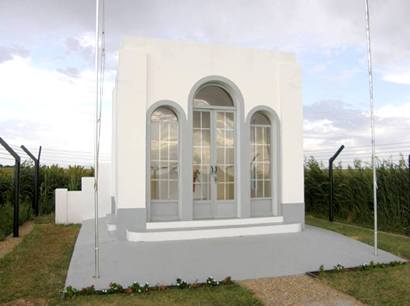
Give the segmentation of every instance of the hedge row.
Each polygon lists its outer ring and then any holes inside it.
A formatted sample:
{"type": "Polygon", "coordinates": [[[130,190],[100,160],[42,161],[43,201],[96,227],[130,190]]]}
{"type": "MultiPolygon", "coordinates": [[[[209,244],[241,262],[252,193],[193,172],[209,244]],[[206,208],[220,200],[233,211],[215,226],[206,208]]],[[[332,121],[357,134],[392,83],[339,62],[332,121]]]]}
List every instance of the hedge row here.
{"type": "MultiPolygon", "coordinates": [[[[378,222],[380,230],[393,231],[410,235],[410,179],[409,168],[405,161],[401,160],[398,164],[388,161],[377,161],[377,174],[378,222]]],[[[334,203],[335,218],[344,221],[372,227],[373,221],[373,196],[372,169],[368,164],[364,165],[361,161],[356,161],[353,166],[342,168],[340,163],[334,169],[334,190],[335,194],[334,203]]],[[[319,164],[313,157],[305,161],[305,198],[306,212],[316,215],[327,216],[328,212],[328,194],[329,188],[328,169],[319,164]]]]}
{"type": "MultiPolygon", "coordinates": [[[[378,190],[378,216],[380,229],[404,233],[410,236],[410,180],[408,164],[403,160],[397,164],[387,161],[378,162],[377,176],[378,190]]],[[[335,205],[334,210],[336,219],[371,227],[373,219],[372,171],[370,167],[357,160],[352,167],[342,168],[340,164],[334,167],[334,175],[335,205]]],[[[79,190],[81,186],[81,177],[93,175],[93,170],[79,166],[72,166],[68,168],[62,168],[55,165],[41,167],[40,184],[40,214],[46,214],[54,212],[54,188],[67,188],[71,190],[79,190]]],[[[328,192],[329,188],[328,171],[323,165],[318,163],[313,157],[305,161],[305,196],[306,212],[316,215],[327,216],[328,210],[328,192]]],[[[13,181],[14,167],[0,166],[0,239],[11,232],[10,221],[13,192],[13,181]]],[[[31,207],[33,192],[33,178],[34,170],[30,163],[23,163],[21,170],[21,191],[20,195],[22,204],[21,223],[31,217],[31,207]]]]}
{"type": "MultiPolygon", "coordinates": [[[[79,166],[72,166],[67,168],[63,168],[55,165],[50,166],[42,166],[40,172],[40,197],[39,202],[40,214],[48,214],[54,212],[54,190],[57,188],[66,188],[70,190],[80,190],[81,186],[81,177],[88,176],[93,176],[93,170],[79,166]]],[[[0,166],[0,240],[3,240],[12,230],[12,207],[14,192],[14,186],[13,182],[14,172],[14,167],[10,166],[0,166]]],[[[20,222],[21,224],[30,219],[32,215],[31,209],[34,189],[33,181],[34,173],[34,168],[31,163],[26,162],[21,165],[20,180],[20,200],[21,204],[20,213],[20,222]]]]}

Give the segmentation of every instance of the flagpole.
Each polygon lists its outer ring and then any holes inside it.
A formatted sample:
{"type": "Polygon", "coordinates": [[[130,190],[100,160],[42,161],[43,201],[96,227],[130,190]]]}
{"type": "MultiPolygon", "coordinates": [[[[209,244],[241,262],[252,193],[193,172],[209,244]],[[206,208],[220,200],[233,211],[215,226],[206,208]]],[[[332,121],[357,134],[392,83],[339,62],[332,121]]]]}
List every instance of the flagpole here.
{"type": "Polygon", "coordinates": [[[96,34],[95,57],[95,63],[96,85],[96,98],[95,121],[95,127],[94,160],[94,203],[95,235],[94,262],[95,260],[94,278],[100,278],[99,255],[99,234],[98,227],[99,229],[98,210],[98,184],[99,166],[98,164],[99,139],[100,109],[100,83],[99,85],[100,77],[100,65],[99,67],[100,62],[99,58],[100,50],[100,24],[99,20],[100,0],[96,0],[96,34]]]}
{"type": "Polygon", "coordinates": [[[365,0],[365,9],[366,25],[366,29],[368,50],[368,77],[369,89],[370,109],[371,131],[371,148],[372,146],[371,160],[373,180],[373,195],[374,217],[374,255],[377,256],[378,254],[378,235],[377,206],[377,181],[375,159],[375,135],[374,112],[374,106],[373,83],[372,63],[371,50],[370,27],[369,9],[368,0],[365,0]]]}

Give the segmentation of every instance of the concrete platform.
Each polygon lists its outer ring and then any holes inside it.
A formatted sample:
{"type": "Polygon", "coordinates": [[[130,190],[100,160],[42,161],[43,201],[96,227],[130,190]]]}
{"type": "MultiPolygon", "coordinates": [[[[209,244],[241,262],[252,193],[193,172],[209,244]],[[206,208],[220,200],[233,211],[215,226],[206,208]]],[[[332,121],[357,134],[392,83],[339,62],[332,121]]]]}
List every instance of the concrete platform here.
{"type": "Polygon", "coordinates": [[[117,239],[116,235],[107,231],[106,219],[102,219],[100,223],[100,256],[101,276],[98,280],[93,278],[94,270],[94,236],[93,219],[83,222],[71,261],[65,285],[81,288],[94,284],[97,289],[107,288],[110,282],[116,282],[126,286],[135,281],[142,283],[148,282],[152,285],[159,284],[173,284],[178,277],[190,282],[197,281],[201,282],[210,276],[220,280],[230,275],[234,280],[242,280],[258,278],[300,274],[310,271],[318,270],[319,266],[323,264],[327,270],[339,263],[348,268],[371,262],[388,262],[402,259],[387,252],[380,251],[379,256],[375,257],[371,246],[365,244],[333,232],[310,226],[306,226],[304,231],[297,233],[264,235],[256,236],[177,241],[155,242],[131,242],[117,239]]]}

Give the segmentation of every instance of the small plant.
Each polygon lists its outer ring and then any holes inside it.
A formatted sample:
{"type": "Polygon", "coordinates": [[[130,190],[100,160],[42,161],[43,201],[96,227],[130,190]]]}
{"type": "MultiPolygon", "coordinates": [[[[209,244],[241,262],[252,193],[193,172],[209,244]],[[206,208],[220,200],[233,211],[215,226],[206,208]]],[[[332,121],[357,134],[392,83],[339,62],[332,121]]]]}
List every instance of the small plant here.
{"type": "Polygon", "coordinates": [[[224,285],[229,285],[233,283],[233,282],[230,276],[229,276],[225,278],[222,282],[224,285]]]}
{"type": "Polygon", "coordinates": [[[371,267],[367,264],[365,263],[361,265],[360,268],[361,271],[368,271],[370,268],[371,267]]]}
{"type": "Polygon", "coordinates": [[[325,273],[324,265],[322,265],[324,264],[320,265],[319,269],[319,273],[318,274],[320,277],[323,276],[324,272],[325,273]]]}
{"type": "Polygon", "coordinates": [[[65,292],[64,297],[68,298],[72,298],[78,295],[93,295],[91,294],[104,295],[121,293],[132,294],[142,294],[147,293],[153,290],[163,291],[170,287],[176,287],[180,289],[192,288],[192,289],[201,287],[205,286],[210,287],[216,287],[222,285],[228,285],[233,283],[231,277],[227,277],[223,280],[221,282],[217,281],[212,277],[208,277],[205,283],[197,283],[197,282],[190,284],[180,278],[176,280],[176,286],[159,286],[151,287],[147,281],[144,285],[141,285],[137,282],[131,283],[133,284],[125,288],[117,283],[111,282],[108,289],[96,290],[94,286],[86,287],[80,290],[76,289],[71,286],[67,287],[65,292]]]}
{"type": "Polygon", "coordinates": [[[182,280],[183,279],[178,278],[176,281],[176,287],[180,289],[184,289],[188,287],[188,286],[187,282],[182,280]]]}
{"type": "Polygon", "coordinates": [[[110,283],[109,288],[107,291],[108,294],[119,293],[120,293],[124,292],[124,288],[119,284],[112,282],[114,283],[110,283]]]}
{"type": "Polygon", "coordinates": [[[207,278],[206,284],[208,287],[212,287],[219,286],[219,281],[215,281],[213,277],[211,276],[207,278]]]}
{"type": "Polygon", "coordinates": [[[71,286],[68,286],[66,289],[65,296],[69,298],[71,298],[77,294],[78,294],[79,291],[71,286]]]}
{"type": "Polygon", "coordinates": [[[91,295],[96,293],[96,291],[94,285],[90,285],[92,286],[86,287],[81,289],[79,293],[82,295],[91,295]]]}
{"type": "Polygon", "coordinates": [[[345,267],[339,263],[339,265],[338,263],[335,267],[334,265],[334,270],[337,272],[343,272],[345,269],[345,267]]]}

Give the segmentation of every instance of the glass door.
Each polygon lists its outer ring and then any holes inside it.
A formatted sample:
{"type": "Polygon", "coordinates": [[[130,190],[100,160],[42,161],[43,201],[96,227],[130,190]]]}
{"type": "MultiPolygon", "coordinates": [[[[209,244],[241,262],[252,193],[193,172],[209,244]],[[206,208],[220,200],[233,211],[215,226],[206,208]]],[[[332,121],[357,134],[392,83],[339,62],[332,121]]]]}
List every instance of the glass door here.
{"type": "Polygon", "coordinates": [[[228,217],[235,216],[236,209],[235,202],[235,118],[233,111],[219,110],[194,110],[193,115],[193,188],[194,212],[197,218],[209,218],[228,217]]]}
{"type": "Polygon", "coordinates": [[[235,188],[235,161],[234,150],[235,146],[234,139],[234,113],[225,111],[214,111],[214,117],[216,117],[216,125],[215,129],[216,141],[216,157],[214,161],[215,169],[214,168],[216,188],[216,201],[230,201],[234,200],[235,188]]]}

